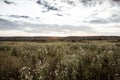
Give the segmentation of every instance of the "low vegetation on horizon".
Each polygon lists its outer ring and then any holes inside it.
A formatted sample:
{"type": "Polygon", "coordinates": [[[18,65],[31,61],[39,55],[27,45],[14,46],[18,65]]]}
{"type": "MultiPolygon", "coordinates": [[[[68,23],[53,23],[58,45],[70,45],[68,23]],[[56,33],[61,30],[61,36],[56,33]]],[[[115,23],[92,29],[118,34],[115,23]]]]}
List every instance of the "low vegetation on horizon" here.
{"type": "Polygon", "coordinates": [[[17,41],[19,42],[11,41],[1,41],[0,44],[0,80],[120,80],[120,41],[107,41],[104,40],[100,41],[80,41],[82,42],[75,41],[69,42],[65,41],[61,42],[60,41],[56,42],[43,42],[45,43],[37,42],[29,42],[21,41],[23,42],[17,41]]]}

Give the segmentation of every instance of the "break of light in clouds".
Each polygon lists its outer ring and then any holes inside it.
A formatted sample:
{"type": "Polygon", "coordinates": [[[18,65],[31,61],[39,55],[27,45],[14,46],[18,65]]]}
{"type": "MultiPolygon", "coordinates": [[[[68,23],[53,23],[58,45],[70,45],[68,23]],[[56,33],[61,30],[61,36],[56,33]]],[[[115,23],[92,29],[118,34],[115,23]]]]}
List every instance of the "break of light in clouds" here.
{"type": "Polygon", "coordinates": [[[120,36],[120,0],[0,0],[0,36],[86,36],[99,35],[103,35],[120,36]]]}

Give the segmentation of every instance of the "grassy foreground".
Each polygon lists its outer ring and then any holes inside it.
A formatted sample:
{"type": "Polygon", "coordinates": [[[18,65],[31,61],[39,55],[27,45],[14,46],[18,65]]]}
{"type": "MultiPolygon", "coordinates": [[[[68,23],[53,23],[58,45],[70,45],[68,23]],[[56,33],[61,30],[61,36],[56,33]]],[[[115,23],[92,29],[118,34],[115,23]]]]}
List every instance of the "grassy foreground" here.
{"type": "Polygon", "coordinates": [[[77,43],[63,42],[56,42],[46,43],[28,42],[0,42],[0,80],[120,80],[120,42],[115,42],[97,41],[92,41],[94,42],[85,43],[75,42],[77,43]]]}

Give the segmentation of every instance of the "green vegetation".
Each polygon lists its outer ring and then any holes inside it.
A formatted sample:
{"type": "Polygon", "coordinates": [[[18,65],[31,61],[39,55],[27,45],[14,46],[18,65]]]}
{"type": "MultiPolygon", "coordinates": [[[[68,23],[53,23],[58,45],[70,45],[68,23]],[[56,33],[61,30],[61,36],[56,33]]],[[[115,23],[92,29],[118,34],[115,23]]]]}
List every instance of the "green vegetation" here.
{"type": "Polygon", "coordinates": [[[87,42],[82,42],[84,43],[78,42],[55,42],[47,43],[29,42],[0,42],[0,80],[120,80],[120,42],[116,42],[98,41],[89,41],[87,42]]]}

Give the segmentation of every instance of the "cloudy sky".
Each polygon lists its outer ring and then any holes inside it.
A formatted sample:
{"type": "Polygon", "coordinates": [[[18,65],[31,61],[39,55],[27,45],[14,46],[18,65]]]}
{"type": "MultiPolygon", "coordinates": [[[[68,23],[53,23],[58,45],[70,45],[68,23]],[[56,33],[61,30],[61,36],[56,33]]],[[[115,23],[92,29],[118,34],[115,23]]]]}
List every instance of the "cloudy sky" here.
{"type": "Polygon", "coordinates": [[[120,0],[0,0],[0,36],[94,36],[98,35],[120,36],[120,0]]]}

